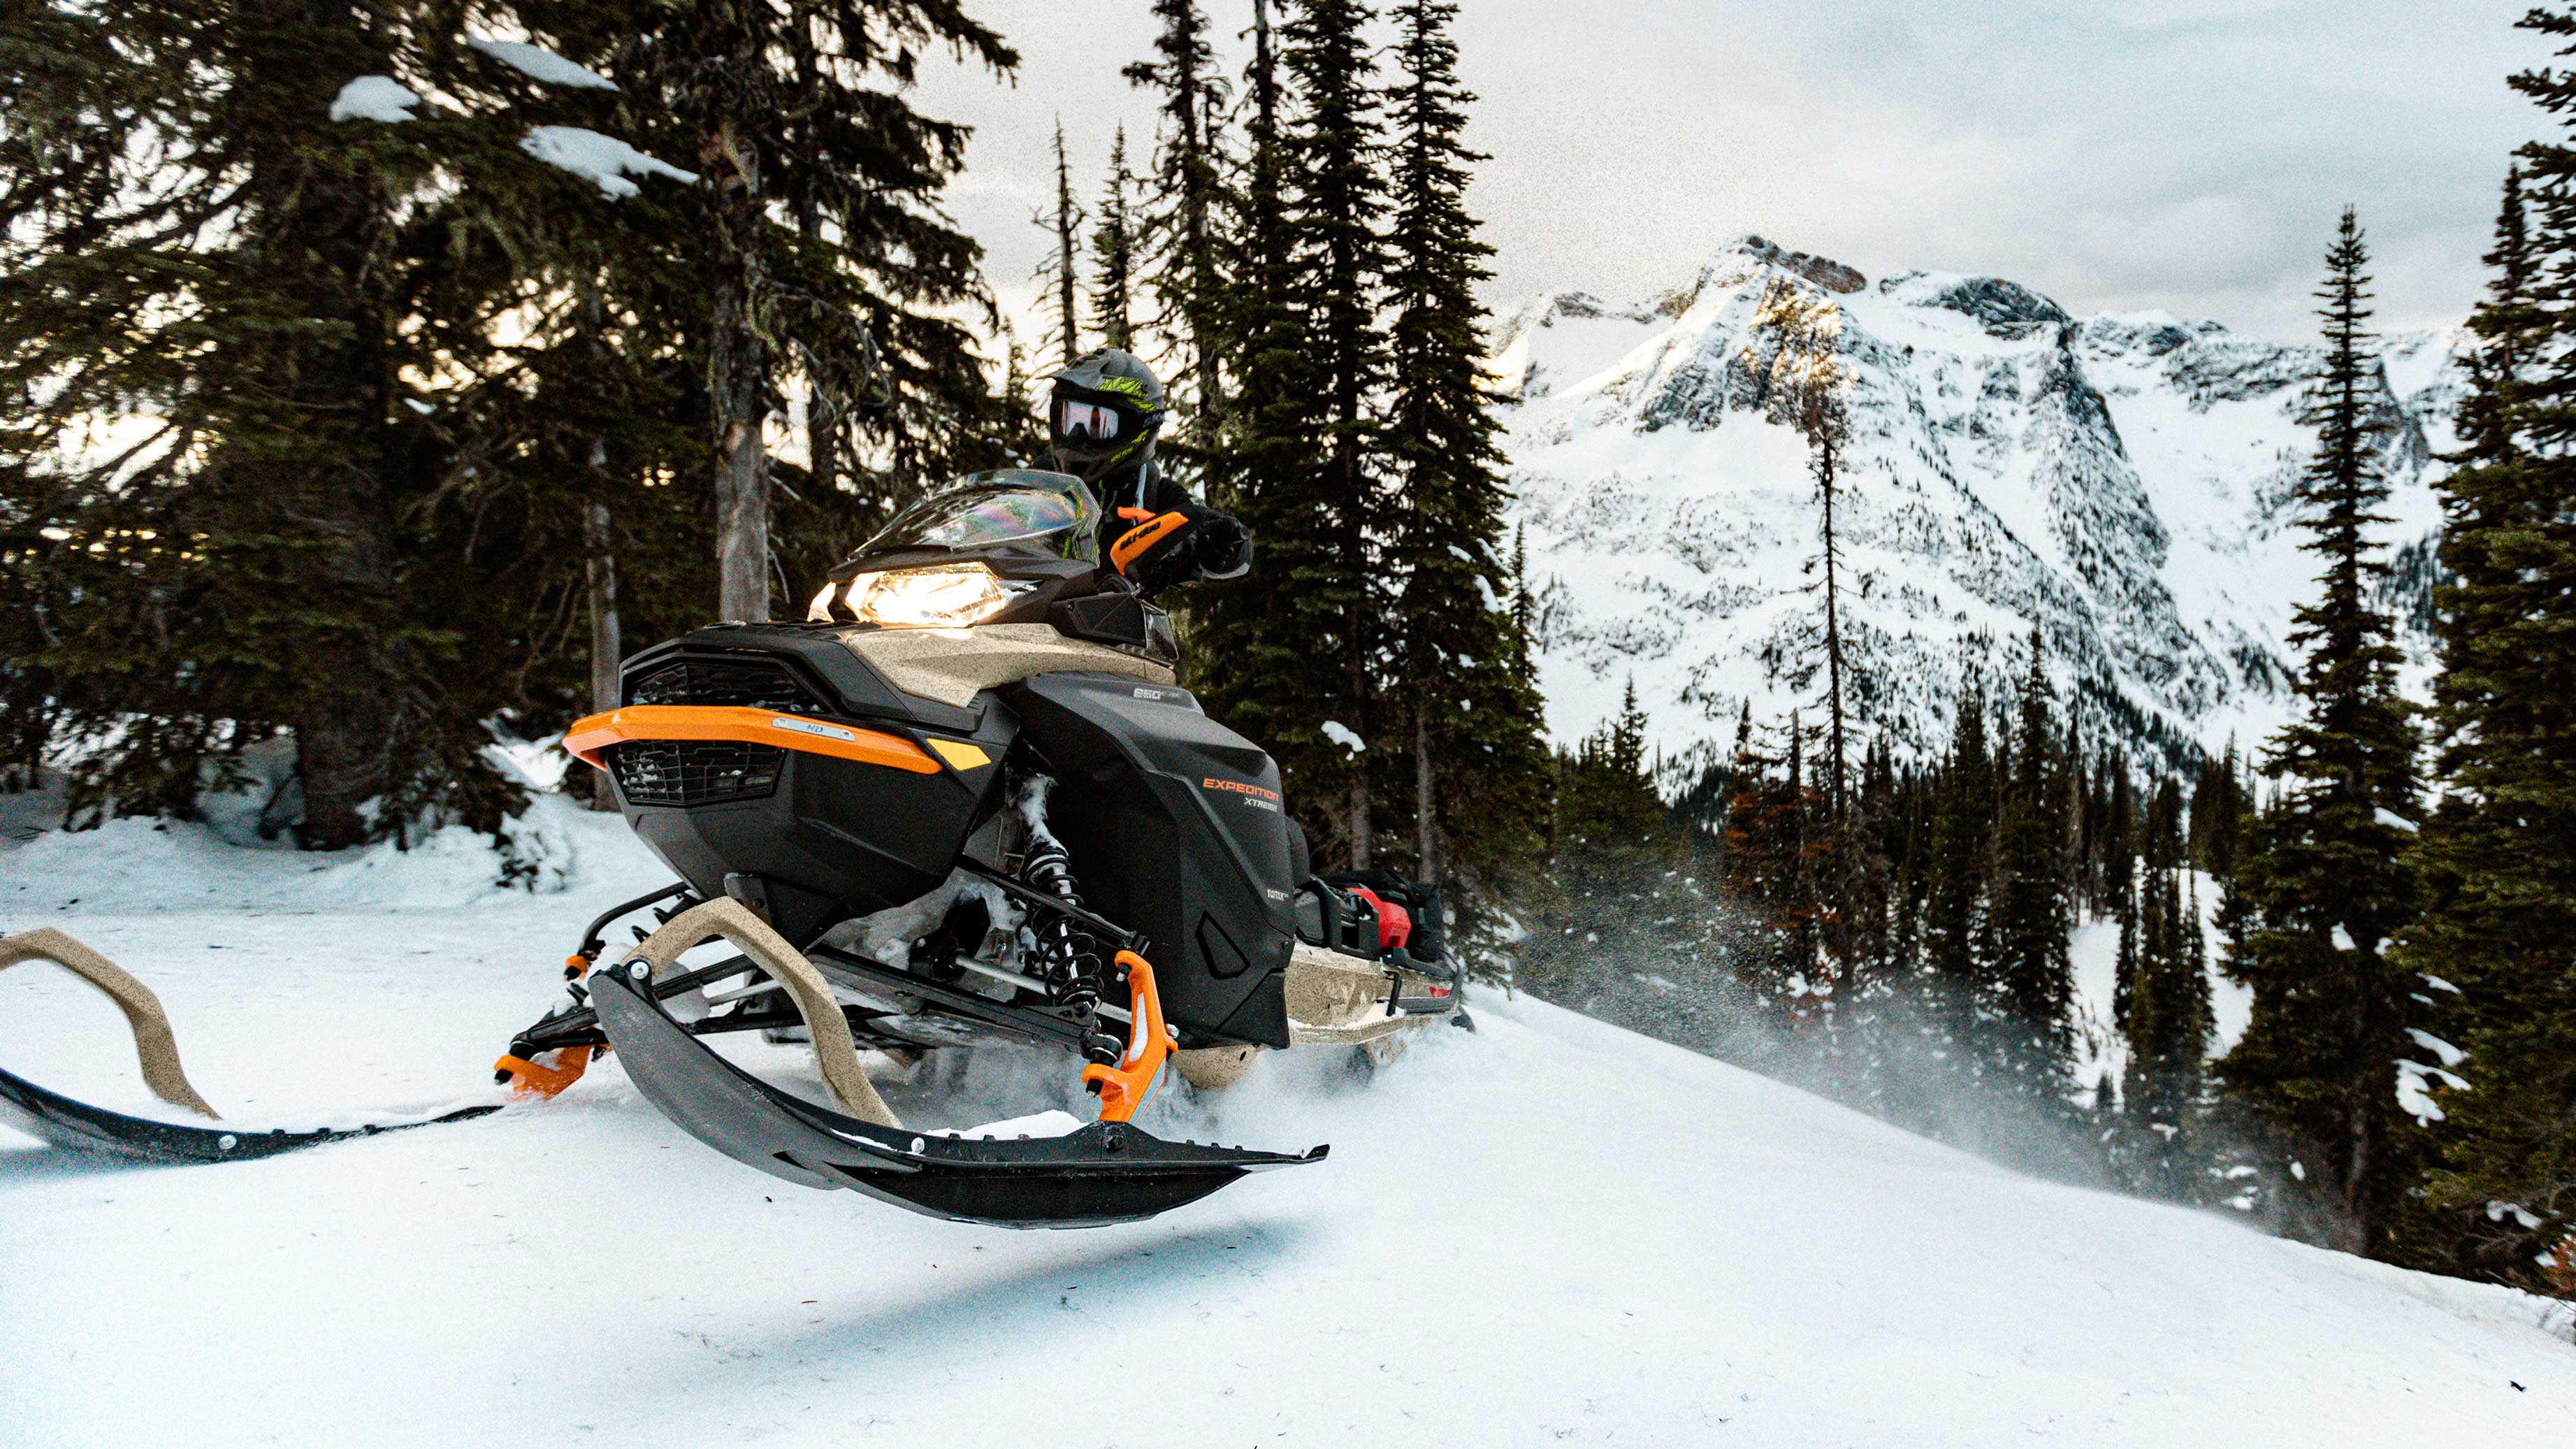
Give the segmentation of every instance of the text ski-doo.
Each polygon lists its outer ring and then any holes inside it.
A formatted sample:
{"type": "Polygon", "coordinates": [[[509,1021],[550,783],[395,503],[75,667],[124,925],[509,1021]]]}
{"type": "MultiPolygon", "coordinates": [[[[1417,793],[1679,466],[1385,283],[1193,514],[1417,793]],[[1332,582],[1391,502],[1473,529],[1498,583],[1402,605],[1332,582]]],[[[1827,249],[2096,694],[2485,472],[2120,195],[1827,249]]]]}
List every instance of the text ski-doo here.
{"type": "Polygon", "coordinates": [[[1375,872],[1315,879],[1269,756],[1204,715],[1174,674],[1179,655],[1170,621],[1124,577],[1126,537],[1101,557],[1099,507],[1084,482],[1060,472],[1008,471],[971,475],[912,507],[830,576],[804,622],[710,626],[634,655],[622,666],[620,708],[576,722],[565,747],[607,773],[627,822],[681,880],[602,916],[569,962],[570,996],[513,1042],[497,1071],[522,1092],[560,1092],[600,1050],[614,1050],[642,1094],[676,1123],[735,1160],[797,1184],[857,1190],[937,1217],[1014,1226],[1071,1226],[1138,1219],[1197,1199],[1245,1174],[1323,1158],[1159,1140],[1131,1120],[1168,1056],[1194,1081],[1214,1086],[1247,1068],[1258,1049],[1313,1043],[1374,1046],[1435,1015],[1466,1025],[1457,971],[1444,960],[1437,892],[1375,872]],[[858,1067],[861,1047],[906,1054],[1004,1041],[1056,1045],[1078,1056],[1100,1120],[1062,1137],[960,1137],[902,1127],[858,1067]],[[705,1036],[758,1029],[788,1040],[805,1030],[838,1112],[769,1086],[708,1049],[705,1036]],[[604,932],[622,916],[650,909],[660,922],[624,957],[599,966],[604,932]],[[683,969],[681,953],[721,936],[741,954],[683,969]]]}

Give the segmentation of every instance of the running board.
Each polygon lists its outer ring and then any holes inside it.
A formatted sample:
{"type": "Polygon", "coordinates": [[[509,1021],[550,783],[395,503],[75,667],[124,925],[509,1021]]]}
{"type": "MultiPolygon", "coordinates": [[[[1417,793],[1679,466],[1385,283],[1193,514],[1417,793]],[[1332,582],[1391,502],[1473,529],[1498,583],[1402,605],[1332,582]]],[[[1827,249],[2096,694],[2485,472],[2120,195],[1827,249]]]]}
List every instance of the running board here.
{"type": "Polygon", "coordinates": [[[1096,1122],[1064,1137],[981,1140],[876,1125],[813,1104],[766,1084],[718,1055],[671,1017],[626,972],[611,969],[590,974],[591,1003],[629,1078],[648,1101],[681,1128],[735,1161],[804,1187],[854,1190],[915,1212],[955,1221],[1016,1228],[1070,1228],[1142,1220],[1205,1197],[1248,1173],[1321,1161],[1329,1149],[1319,1145],[1302,1156],[1162,1140],[1127,1122],[1096,1122]]]}

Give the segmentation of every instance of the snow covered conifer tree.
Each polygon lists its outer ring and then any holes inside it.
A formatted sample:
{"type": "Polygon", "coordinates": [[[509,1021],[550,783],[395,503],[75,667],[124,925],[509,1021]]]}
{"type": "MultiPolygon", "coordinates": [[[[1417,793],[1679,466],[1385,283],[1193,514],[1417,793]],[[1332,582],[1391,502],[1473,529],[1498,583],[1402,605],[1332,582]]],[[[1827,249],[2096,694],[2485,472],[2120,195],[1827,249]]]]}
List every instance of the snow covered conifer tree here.
{"type": "Polygon", "coordinates": [[[2276,739],[2265,772],[2286,782],[2278,805],[2264,816],[2240,876],[2257,921],[2229,968],[2256,993],[2251,1025],[2221,1068],[2228,1088],[2270,1122],[2310,1166],[2331,1215],[2305,1230],[2351,1252],[2383,1252],[2388,1216],[2407,1180],[2392,1064],[2408,1056],[2409,991],[2386,956],[2388,942],[2414,911],[2414,874],[2402,858],[2416,813],[2416,733],[2410,705],[2397,693],[2389,621],[2371,604],[2370,583],[2386,570],[2369,535],[2385,492],[2378,453],[2387,424],[2373,408],[2380,367],[2367,350],[2368,251],[2353,213],[2347,209],[2330,250],[2321,301],[2327,359],[2314,382],[2308,418],[2319,430],[2318,448],[2299,489],[2308,550],[2324,559],[2319,597],[2298,609],[2293,640],[2307,650],[2299,685],[2303,714],[2276,739]]]}
{"type": "MultiPolygon", "coordinates": [[[[548,164],[549,142],[598,132],[556,124],[598,117],[604,102],[588,83],[541,84],[414,6],[321,11],[273,3],[113,0],[99,6],[22,5],[1,48],[0,385],[15,402],[0,427],[0,486],[23,545],[11,562],[34,628],[1,667],[17,720],[94,739],[74,786],[85,819],[105,810],[190,815],[202,784],[230,779],[242,750],[287,730],[296,744],[295,790],[276,799],[306,845],[328,849],[399,831],[432,810],[494,830],[519,797],[483,760],[483,719],[507,702],[521,596],[500,548],[469,557],[438,520],[439,500],[497,441],[472,407],[451,415],[420,394],[465,395],[504,366],[493,319],[521,306],[583,233],[581,191],[605,185],[548,164]],[[89,446],[96,427],[115,430],[112,447],[89,446]]],[[[687,173],[627,151],[658,188],[687,173]]]]}
{"type": "MultiPolygon", "coordinates": [[[[2394,956],[2406,989],[2434,1001],[2426,1035],[2403,1052],[2430,1103],[2447,1117],[2434,1131],[2438,1156],[2426,1181],[2425,1263],[2559,1292],[2576,1279],[2576,976],[2568,971],[2569,942],[2576,939],[2576,446],[2576,370],[2564,270],[2576,256],[2576,148],[2562,135],[2523,146],[2520,169],[2507,175],[2485,298],[2473,316],[2472,392],[2460,408],[2462,451],[2443,487],[2446,523],[2440,558],[2452,581],[2437,597],[2441,668],[2433,690],[2442,795],[2413,856],[2425,882],[2425,908],[2394,956]],[[2454,1067],[2466,1089],[2441,1086],[2454,1067]]],[[[2562,120],[2576,101],[2576,76],[2546,67],[2513,77],[2513,86],[2562,120]]],[[[2521,23],[2563,46],[2576,41],[2576,12],[2536,8],[2521,23]]]]}
{"type": "Polygon", "coordinates": [[[1996,1068],[2013,1089],[2050,1105],[2063,1104],[2073,1087],[2072,971],[2068,951],[2070,912],[2064,864],[2068,830],[2041,639],[2033,630],[2030,667],[2021,687],[2010,777],[2006,784],[1997,873],[1996,909],[2002,954],[1984,973],[1983,1003],[1995,1018],[1986,1039],[1996,1068]]]}

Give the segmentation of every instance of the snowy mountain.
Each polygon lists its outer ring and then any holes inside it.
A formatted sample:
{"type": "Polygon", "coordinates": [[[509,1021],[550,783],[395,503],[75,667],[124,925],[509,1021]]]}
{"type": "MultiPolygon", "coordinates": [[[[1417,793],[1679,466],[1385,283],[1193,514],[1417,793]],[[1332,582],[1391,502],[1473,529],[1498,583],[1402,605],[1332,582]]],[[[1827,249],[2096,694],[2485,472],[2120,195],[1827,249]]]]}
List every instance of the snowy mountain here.
{"type": "MultiPolygon", "coordinates": [[[[1258,1176],[1155,1221],[1070,1233],[968,1228],[778,1182],[706,1150],[639,1098],[612,1057],[554,1103],[262,1161],[185,1169],[120,1166],[42,1148],[0,1127],[0,1441],[15,1446],[290,1444],[945,1445],[1866,1446],[2560,1443],[2576,1406],[2566,1307],[2500,1288],[2423,1276],[2262,1236],[2231,1219],[2024,1178],[1755,1075],[1530,1000],[1485,996],[1477,1033],[1441,1029],[1368,1080],[1334,1053],[1289,1052],[1221,1095],[1160,1088],[1146,1120],[1168,1135],[1334,1150],[1322,1165],[1258,1176]]],[[[488,1095],[490,1057],[561,986],[555,964],[591,914],[663,878],[620,823],[547,798],[527,821],[556,891],[494,890],[494,858],[463,831],[332,859],[224,846],[203,826],[132,821],[0,847],[0,932],[53,924],[94,942],[160,990],[198,1086],[244,1127],[488,1095]]],[[[147,1108],[116,1010],[58,971],[0,972],[0,1063],[109,1106],[147,1108]]],[[[907,1121],[972,1122],[1053,1105],[1090,1115],[1065,1058],[1004,1055],[883,1076],[907,1121]]],[[[823,1090],[805,1050],[726,1038],[745,1065],[812,1096],[823,1090]]]]}
{"type": "MultiPolygon", "coordinates": [[[[1509,397],[1506,439],[1539,602],[1542,679],[1558,736],[1579,736],[1612,712],[1633,677],[1673,783],[1724,757],[1743,700],[1771,724],[1796,707],[1818,716],[1824,693],[1816,504],[1801,438],[1764,418],[1757,401],[1757,361],[1778,343],[1759,315],[1768,288],[1790,287],[1833,306],[1852,426],[1838,513],[1851,710],[1905,755],[1940,748],[1964,687],[1994,690],[2023,672],[2032,625],[2040,628],[2060,704],[2075,698],[2088,739],[2153,747],[2172,759],[2263,738],[2286,717],[2296,656],[2284,637],[2316,571],[2291,523],[2292,490],[2313,442],[2297,415],[2319,348],[2264,342],[2162,313],[2075,317],[2041,294],[2001,278],[1911,272],[1872,281],[1851,268],[1748,236],[1720,250],[1683,286],[1636,305],[1562,292],[1504,318],[1492,367],[1509,397]]],[[[2389,539],[2402,566],[2388,602],[2411,619],[2420,613],[2441,513],[2432,486],[2464,381],[2450,334],[2415,333],[2383,342],[2389,539]]]]}

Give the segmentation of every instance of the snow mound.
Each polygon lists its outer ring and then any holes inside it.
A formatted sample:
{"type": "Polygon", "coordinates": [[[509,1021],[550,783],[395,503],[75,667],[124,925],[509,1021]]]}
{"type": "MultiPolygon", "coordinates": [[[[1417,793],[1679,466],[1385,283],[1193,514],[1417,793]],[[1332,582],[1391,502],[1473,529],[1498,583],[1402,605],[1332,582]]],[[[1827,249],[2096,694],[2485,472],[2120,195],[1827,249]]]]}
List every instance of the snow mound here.
{"type": "Polygon", "coordinates": [[[361,119],[390,124],[412,120],[411,109],[420,103],[421,97],[390,76],[366,75],[351,80],[337,93],[328,113],[329,119],[335,122],[361,119]]]}
{"type": "Polygon", "coordinates": [[[662,175],[689,185],[699,180],[698,174],[675,167],[641,152],[624,141],[584,128],[565,126],[533,126],[521,143],[522,150],[544,162],[588,179],[610,198],[635,196],[641,191],[629,176],[662,175]]]}
{"type": "MultiPolygon", "coordinates": [[[[246,847],[230,842],[211,825],[125,817],[86,831],[51,830],[13,848],[0,848],[0,909],[14,930],[41,923],[75,929],[65,915],[213,910],[422,912],[470,907],[521,891],[501,883],[506,861],[490,837],[461,826],[448,826],[404,847],[391,841],[331,854],[246,847]]],[[[670,876],[617,816],[592,813],[559,796],[541,796],[504,830],[525,874],[524,888],[555,895],[601,877],[632,884],[631,896],[670,876]]]]}

